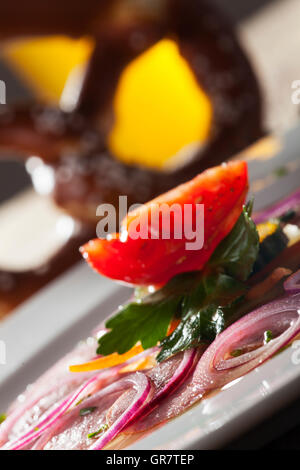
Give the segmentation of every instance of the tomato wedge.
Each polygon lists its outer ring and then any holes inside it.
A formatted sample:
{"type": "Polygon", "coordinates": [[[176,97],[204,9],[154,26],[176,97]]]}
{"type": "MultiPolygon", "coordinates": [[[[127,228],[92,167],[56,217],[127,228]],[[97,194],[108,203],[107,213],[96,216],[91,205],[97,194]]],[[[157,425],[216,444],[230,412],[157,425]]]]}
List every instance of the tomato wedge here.
{"type": "MultiPolygon", "coordinates": [[[[236,161],[209,169],[200,174],[190,181],[160,196],[128,214],[122,223],[121,234],[116,234],[106,239],[96,239],[89,242],[81,248],[81,252],[89,264],[99,273],[110,278],[134,285],[162,285],[178,273],[202,269],[207,262],[217,246],[230,231],[236,222],[241,212],[248,188],[247,163],[242,161],[236,161]],[[203,204],[204,222],[201,227],[204,237],[204,246],[192,248],[187,249],[187,243],[191,242],[192,227],[197,228],[197,204],[203,204]],[[166,226],[165,217],[161,212],[162,208],[174,207],[174,203],[178,211],[170,211],[169,225],[166,226]],[[136,233],[140,231],[143,237],[136,238],[136,233]],[[164,231],[167,227],[167,240],[164,231]],[[185,234],[187,224],[190,228],[185,234]],[[182,214],[188,214],[186,220],[182,214]],[[186,211],[187,203],[190,210],[186,211]]],[[[199,234],[194,230],[195,243],[199,234]]]]}

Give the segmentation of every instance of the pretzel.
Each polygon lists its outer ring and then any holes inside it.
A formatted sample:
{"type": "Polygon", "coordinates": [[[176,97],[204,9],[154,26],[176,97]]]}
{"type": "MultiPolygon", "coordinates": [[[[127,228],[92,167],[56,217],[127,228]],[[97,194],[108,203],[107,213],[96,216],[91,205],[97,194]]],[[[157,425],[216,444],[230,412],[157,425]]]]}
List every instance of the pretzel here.
{"type": "Polygon", "coordinates": [[[189,179],[207,167],[219,163],[244,147],[262,135],[260,91],[250,65],[239,45],[231,26],[215,8],[203,0],[72,0],[44,2],[28,0],[16,6],[17,1],[1,2],[0,11],[0,37],[4,40],[19,36],[48,34],[62,34],[77,37],[88,34],[94,38],[95,45],[75,107],[71,112],[65,112],[35,103],[25,107],[9,107],[0,115],[0,153],[17,153],[25,158],[31,155],[38,155],[55,171],[55,185],[53,196],[56,202],[74,216],[94,225],[96,218],[96,208],[100,203],[109,202],[117,205],[119,193],[127,195],[129,204],[142,203],[189,179]],[[126,65],[161,39],[169,36],[177,42],[181,54],[187,61],[197,80],[211,100],[213,111],[213,124],[208,143],[183,165],[171,170],[160,171],[123,163],[113,156],[107,147],[107,135],[113,121],[113,99],[120,76],[126,65]],[[62,176],[67,168],[69,175],[68,182],[62,176]]]}

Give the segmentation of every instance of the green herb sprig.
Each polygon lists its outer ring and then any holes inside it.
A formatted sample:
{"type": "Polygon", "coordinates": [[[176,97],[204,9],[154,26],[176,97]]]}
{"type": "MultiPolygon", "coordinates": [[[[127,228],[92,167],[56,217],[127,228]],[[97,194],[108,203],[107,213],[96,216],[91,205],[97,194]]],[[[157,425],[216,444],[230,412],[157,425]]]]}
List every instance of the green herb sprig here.
{"type": "Polygon", "coordinates": [[[0,414],[0,424],[6,420],[6,415],[4,414],[0,414]]]}
{"type": "Polygon", "coordinates": [[[92,406],[92,407],[81,408],[79,412],[80,417],[81,416],[85,416],[90,414],[94,412],[97,408],[96,406],[92,406]]]}
{"type": "Polygon", "coordinates": [[[89,439],[97,437],[98,435],[106,431],[109,427],[110,426],[106,423],[104,424],[96,431],[88,434],[87,436],[89,439]]]}

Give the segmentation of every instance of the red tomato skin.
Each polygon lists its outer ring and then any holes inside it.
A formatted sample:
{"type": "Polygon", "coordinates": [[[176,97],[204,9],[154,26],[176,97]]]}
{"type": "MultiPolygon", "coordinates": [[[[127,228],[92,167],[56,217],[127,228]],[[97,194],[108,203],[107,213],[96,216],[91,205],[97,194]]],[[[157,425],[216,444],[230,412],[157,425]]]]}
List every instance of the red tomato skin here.
{"type": "Polygon", "coordinates": [[[81,248],[84,257],[95,270],[104,276],[133,285],[162,285],[178,273],[202,269],[218,245],[231,230],[236,222],[242,210],[248,189],[248,175],[246,162],[236,161],[209,169],[200,174],[190,181],[160,196],[133,212],[128,214],[121,226],[129,234],[124,242],[117,233],[110,239],[103,240],[99,239],[92,240],[81,248]],[[177,222],[174,217],[171,222],[171,238],[167,240],[150,238],[133,240],[130,236],[130,224],[134,221],[136,226],[144,217],[149,218],[150,210],[153,204],[166,204],[170,206],[175,203],[180,205],[183,209],[183,204],[193,204],[194,209],[196,203],[204,204],[204,247],[197,250],[186,250],[186,242],[190,241],[184,237],[179,240],[174,238],[174,228],[177,222]]]}

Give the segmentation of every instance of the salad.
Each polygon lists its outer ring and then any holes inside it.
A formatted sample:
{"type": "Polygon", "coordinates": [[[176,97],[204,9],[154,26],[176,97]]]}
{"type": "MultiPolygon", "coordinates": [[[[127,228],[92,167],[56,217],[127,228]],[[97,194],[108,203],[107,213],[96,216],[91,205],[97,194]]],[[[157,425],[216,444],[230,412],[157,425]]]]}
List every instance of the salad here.
{"type": "Polygon", "coordinates": [[[84,258],[100,274],[135,287],[133,297],[102,324],[98,325],[87,340],[80,343],[75,349],[46,372],[13,403],[5,415],[1,415],[0,444],[2,449],[20,450],[84,449],[93,450],[123,448],[169,420],[181,414],[204,397],[252,370],[286,347],[300,332],[300,190],[262,213],[252,214],[253,200],[247,199],[248,187],[247,163],[235,161],[206,170],[198,176],[129,213],[121,224],[120,233],[88,242],[81,249],[84,258]],[[171,208],[167,226],[162,208],[171,208]],[[199,212],[202,223],[197,225],[199,212]]]}

